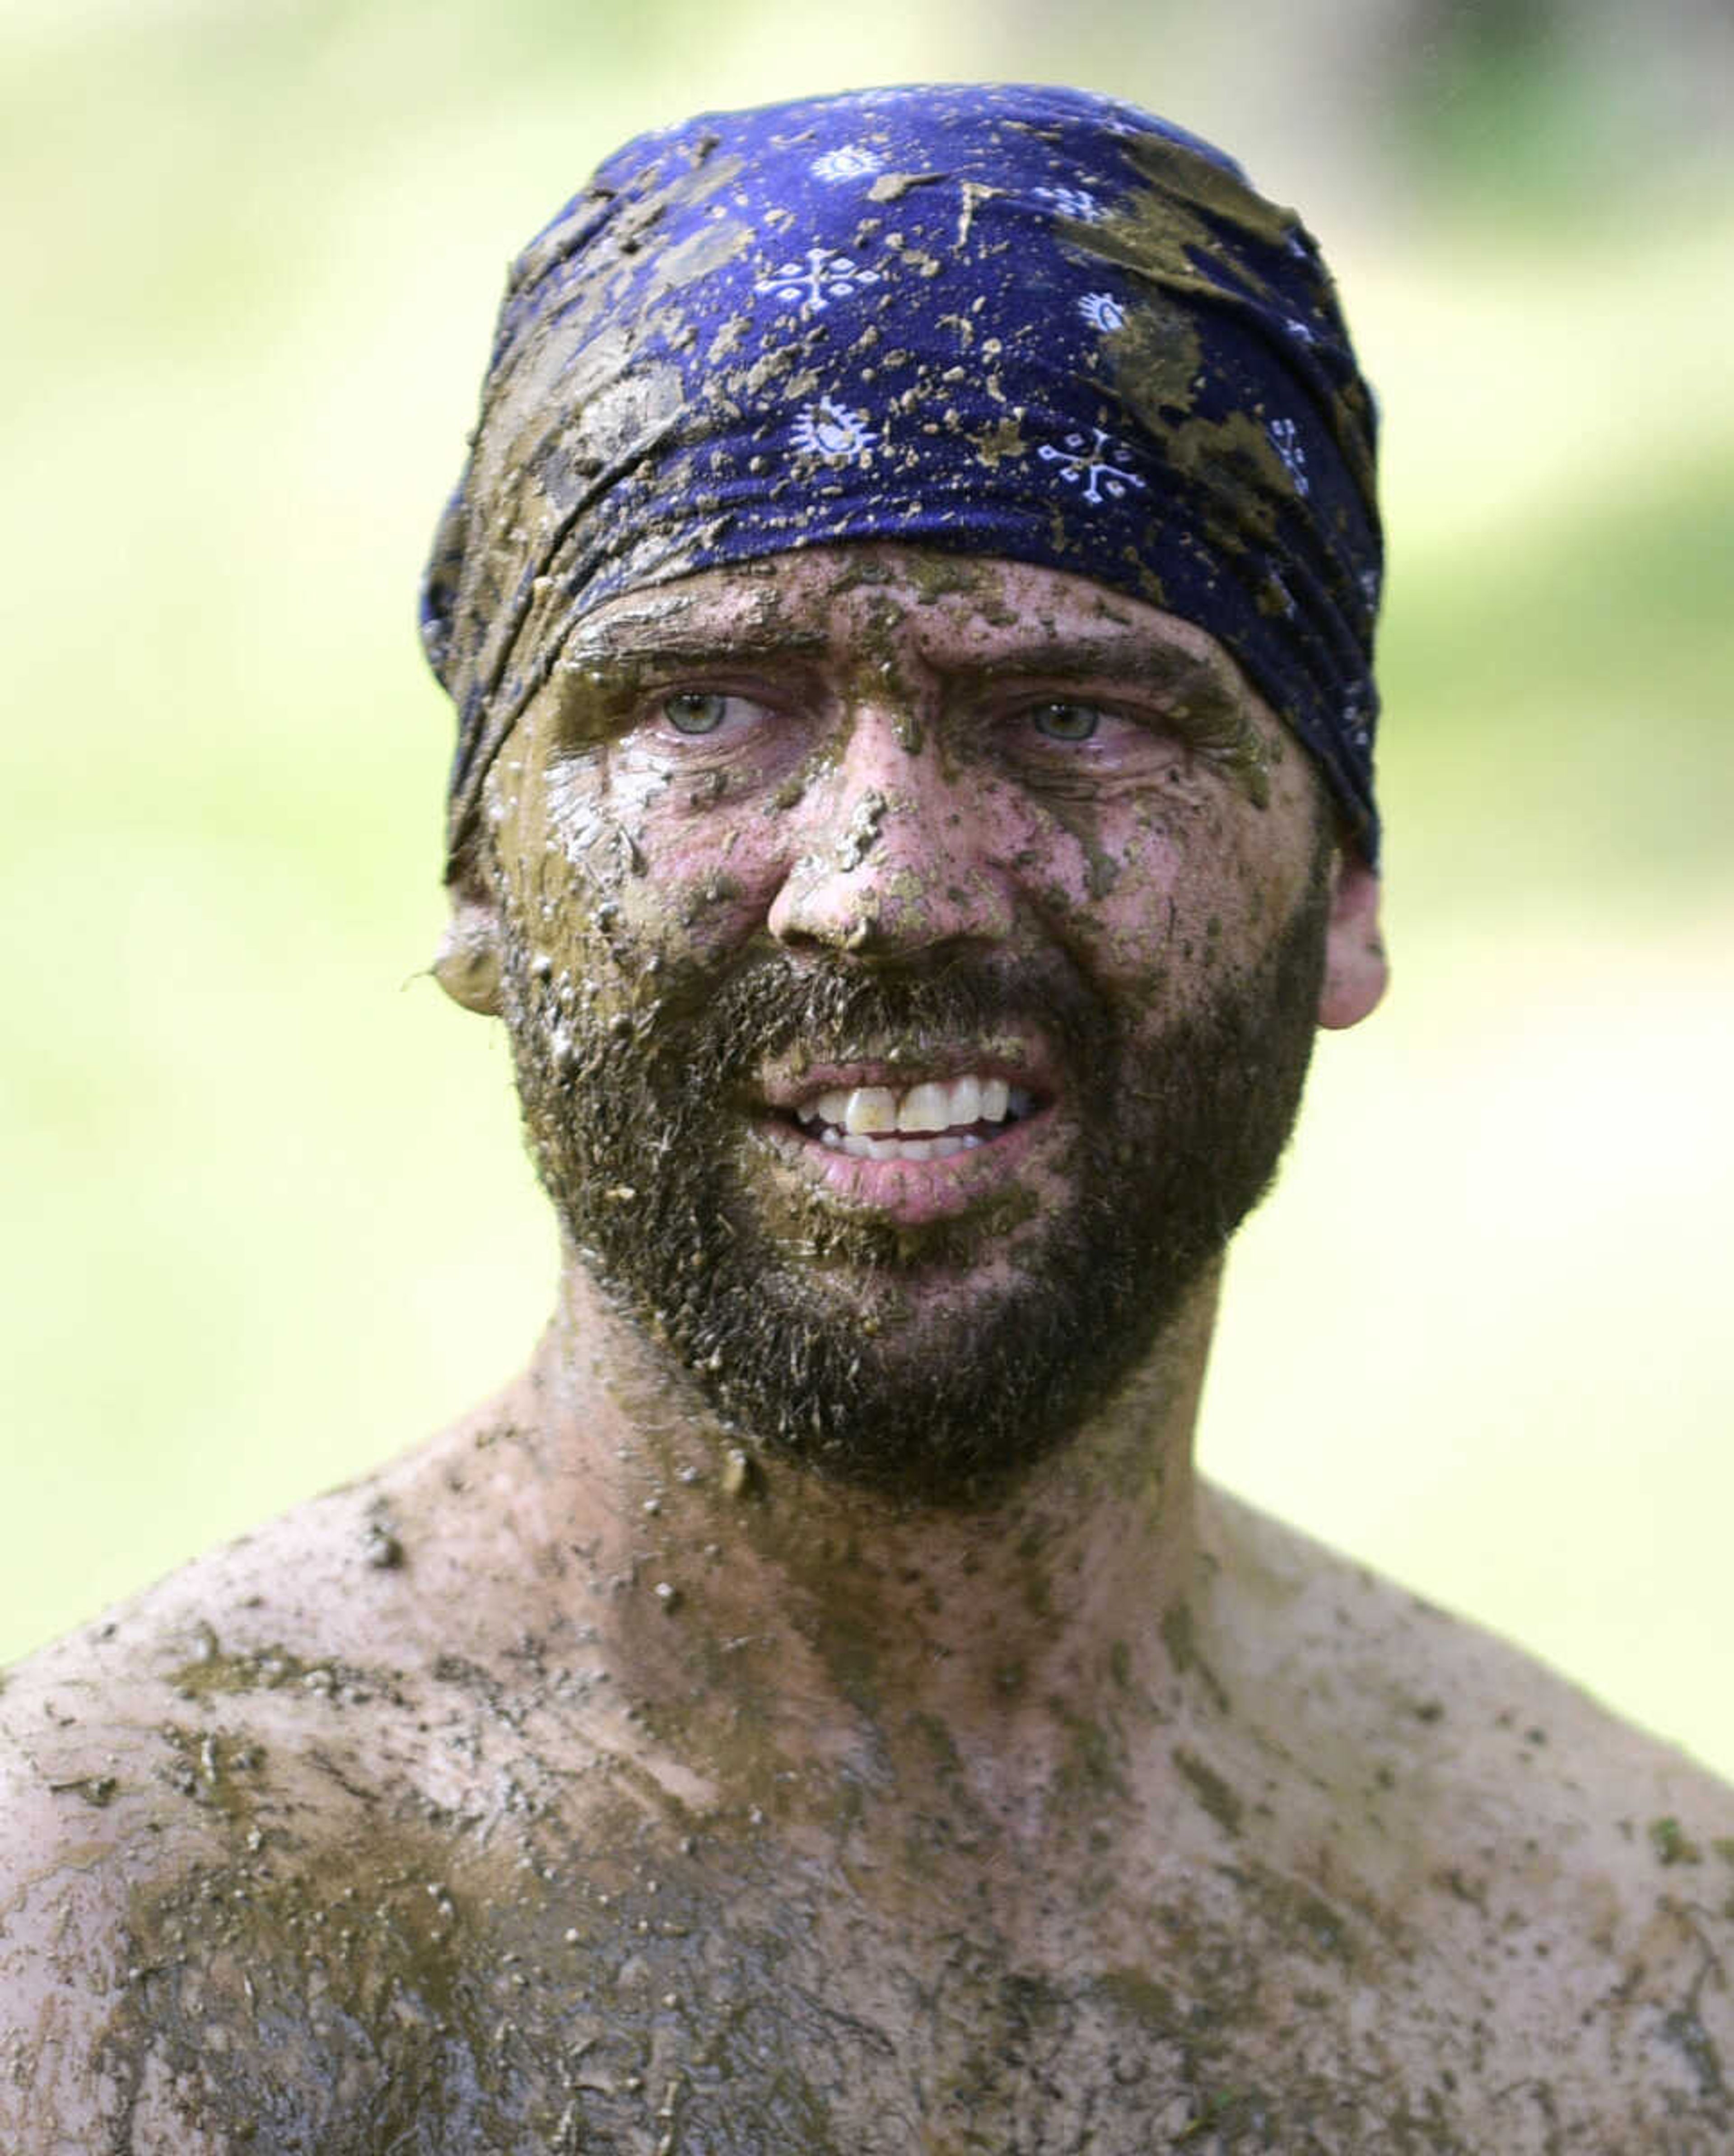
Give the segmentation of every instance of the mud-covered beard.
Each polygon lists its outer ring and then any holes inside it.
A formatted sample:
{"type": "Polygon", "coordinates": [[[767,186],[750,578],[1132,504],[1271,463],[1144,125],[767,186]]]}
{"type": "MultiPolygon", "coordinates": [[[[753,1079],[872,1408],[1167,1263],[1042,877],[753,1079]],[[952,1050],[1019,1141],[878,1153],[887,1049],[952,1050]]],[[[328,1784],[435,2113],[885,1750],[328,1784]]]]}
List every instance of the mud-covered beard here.
{"type": "Polygon", "coordinates": [[[1322,856],[1305,899],[1260,962],[1220,980],[1203,1006],[1152,1029],[1147,1011],[1116,1009],[1059,952],[1013,963],[962,958],[892,968],[798,957],[761,943],[725,968],[675,980],[613,937],[597,947],[583,995],[510,933],[504,970],[505,1004],[531,1152],[574,1252],[598,1284],[660,1354],[681,1368],[725,1430],[834,1478],[923,1504],[983,1502],[1061,1443],[1127,1378],[1271,1181],[1297,1112],[1316,1025],[1327,900],[1322,856]],[[1024,1022],[1051,1045],[1075,1129],[1062,1170],[1068,1197],[1044,1221],[1014,1221],[1003,1203],[918,1230],[851,1216],[816,1197],[794,1212],[771,1198],[754,1080],[768,1060],[794,1049],[832,1063],[904,1044],[981,1040],[1024,1022]],[[1013,1229],[1014,1262],[978,1282],[967,1271],[1013,1229]]]}

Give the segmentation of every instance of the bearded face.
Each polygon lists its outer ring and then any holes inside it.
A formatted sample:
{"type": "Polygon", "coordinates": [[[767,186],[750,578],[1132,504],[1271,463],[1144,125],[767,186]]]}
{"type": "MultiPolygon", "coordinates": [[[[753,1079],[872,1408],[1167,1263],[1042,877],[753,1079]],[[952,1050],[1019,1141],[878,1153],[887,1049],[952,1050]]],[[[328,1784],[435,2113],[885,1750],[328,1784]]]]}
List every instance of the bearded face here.
{"type": "Polygon", "coordinates": [[[648,655],[641,617],[580,715],[507,773],[495,824],[505,1004],[533,1157],[578,1260],[730,1429],[823,1474],[930,1503],[978,1499],[1049,1452],[1127,1380],[1270,1179],[1295,1116],[1316,1022],[1331,898],[1314,791],[1304,769],[1278,773],[1191,679],[1185,711],[1172,693],[1175,623],[1084,586],[1088,678],[1060,673],[1079,625],[1054,622],[1055,573],[986,563],[942,601],[845,582],[811,559],[779,567],[771,616],[755,612],[747,668],[737,586],[723,588],[697,628],[717,649],[648,655]],[[1275,792],[1280,850],[1262,872],[1256,844],[1275,792]],[[1007,580],[1042,583],[1045,619],[1007,580]]]}
{"type": "Polygon", "coordinates": [[[1311,1049],[1321,968],[1321,904],[1311,892],[1256,971],[1218,991],[1204,1010],[1154,1027],[1135,1023],[1066,968],[970,966],[880,974],[764,952],[717,983],[685,982],[642,1030],[619,1029],[530,976],[521,942],[511,947],[508,1009],[527,1127],[539,1171],[569,1238],[602,1286],[676,1355],[719,1416],[778,1452],[846,1480],[940,1502],[981,1492],[1041,1457],[1119,1386],[1268,1184],[1291,1127],[1311,1049]],[[870,1210],[791,1200],[781,1186],[779,1150],[810,1142],[801,1107],[768,1130],[758,1074],[788,1055],[844,1066],[882,1060],[888,1044],[927,1070],[957,1061],[960,1044],[1029,1037],[1038,1026],[1050,1047],[1041,1087],[1005,1085],[1007,1142],[1065,1097],[1090,1101],[1048,1167],[1069,1194],[1034,1219],[1015,1195],[926,1223],[895,1224],[870,1210]]]}

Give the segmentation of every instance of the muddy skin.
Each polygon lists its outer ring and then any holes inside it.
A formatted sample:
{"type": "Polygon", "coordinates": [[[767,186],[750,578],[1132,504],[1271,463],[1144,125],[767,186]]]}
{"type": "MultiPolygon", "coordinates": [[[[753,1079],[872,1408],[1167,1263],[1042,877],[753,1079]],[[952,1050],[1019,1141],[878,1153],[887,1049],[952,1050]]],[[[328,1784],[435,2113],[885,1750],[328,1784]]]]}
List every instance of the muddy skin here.
{"type": "MultiPolygon", "coordinates": [[[[879,549],[739,581],[634,600],[628,654],[685,639],[616,702],[602,615],[583,680],[554,680],[495,767],[485,884],[458,892],[464,949],[496,947],[540,1163],[563,1214],[565,1264],[557,1315],[525,1378],[429,1446],[208,1558],[16,1672],[0,1702],[0,2148],[24,2156],[552,2150],[1144,2156],[1152,2150],[1700,2156],[1733,2134],[1734,1809],[1726,1791],[1518,1656],[1194,1482],[1190,1454],[1220,1260],[1193,1255],[1111,1382],[1070,1403],[1063,1443],[1034,1412],[940,1482],[907,1442],[1001,1300],[1055,1295],[1091,1174],[1133,1190],[1180,1127],[1155,1075],[1167,1034],[1204,1027],[1227,1000],[1269,1010],[1284,939],[1311,920],[1310,981],[1341,1023],[1367,1004],[1367,889],[1342,862],[1321,878],[1317,784],[1254,700],[1240,713],[1266,784],[1167,721],[1177,678],[1210,658],[1163,619],[1037,572],[957,569],[879,549]],[[765,1105],[854,1059],[917,1077],[961,1024],[972,1057],[1029,1054],[1030,1013],[958,980],[1067,985],[1041,1002],[1047,1115],[1013,1174],[969,1152],[922,1173],[994,1175],[930,1214],[798,1150],[765,1105]],[[803,1299],[844,1369],[814,1434],[808,1370],[734,1389],[723,1316],[729,1236],[760,1244],[755,1301],[803,1299]],[[771,968],[862,982],[794,1005],[805,1033],[760,1067],[694,1056],[712,1019],[735,1040],[771,968]],[[1139,668],[1054,674],[1060,646],[1123,634],[1144,650],[1139,668]],[[672,1129],[645,1122],[664,1063],[696,1080],[672,1129]],[[665,1246],[654,1286],[624,1276],[628,1229],[665,1246]],[[846,1469],[832,1448],[853,1384],[872,1399],[846,1469]],[[862,672],[856,621],[895,673],[862,672]]],[[[1003,1353],[1038,1352],[1034,1324],[1007,1332],[1003,1353]]]]}
{"type": "MultiPolygon", "coordinates": [[[[903,1710],[875,1635],[813,1632],[808,1653],[852,1713],[854,1740],[822,1764],[787,1722],[787,1666],[741,1638],[680,1552],[740,1526],[792,1553],[812,1528],[798,1471],[772,1469],[753,1491],[647,1474],[663,1497],[618,1539],[639,1560],[636,1583],[601,1548],[563,1560],[581,1593],[531,1635],[473,1621],[449,1565],[453,1478],[471,1476],[461,1503],[495,1512],[495,1461],[526,1456],[522,1425],[547,1414],[532,1391],[387,1480],[407,1563],[318,1579],[309,1608],[233,1613],[237,1630],[198,1656],[159,1595],[90,1654],[175,1705],[172,1719],[121,1730],[115,1792],[98,1811],[74,1788],[44,1795],[85,1881],[96,1830],[128,1881],[100,1934],[58,1933],[57,1964],[99,2002],[100,2125],[60,2143],[7,2112],[8,2148],[371,2150],[537,2147],[629,2150],[1448,2150],[1710,2149],[1728,2131],[1726,1887],[1683,1894],[1642,1825],[1590,1821],[1573,1781],[1612,1728],[1570,1695],[1529,1700],[1511,1736],[1510,1803],[1489,1792],[1495,1700],[1509,1697],[1515,1661],[1227,1507],[1213,1507],[1207,1551],[1284,1630],[1285,1674],[1223,1661],[1233,1708],[1203,1698],[1136,1642],[1057,1704],[1049,1800],[1037,1834],[982,1776],[967,1719],[903,1710]],[[1357,1716],[1342,1712],[1344,1624],[1381,1674],[1357,1716]],[[642,1604],[636,1656],[610,1655],[611,1614],[642,1604]],[[680,1610],[653,1609],[654,1580],[672,1572],[693,1583],[680,1610]],[[368,1664],[353,1633],[412,1651],[368,1664]],[[1562,1778],[1514,1763],[1564,1749],[1562,1778]],[[1151,1799],[1151,1763],[1167,1760],[1172,1794],[1151,1799]],[[689,1690],[655,1676],[666,1640],[689,1690]]],[[[39,1766],[85,1743],[91,1682],[28,1670],[23,1753],[39,1766]]],[[[354,1546],[367,1487],[314,1507],[300,1549],[354,1546]]],[[[9,1894],[4,1953],[57,1892],[44,1836],[37,1877],[9,1894]]],[[[295,1547],[214,1558],[196,1586],[207,1605],[295,1547]]],[[[1220,1661],[1215,1589],[1173,1635],[1220,1661]]],[[[1689,1789],[1677,1833],[1706,1851],[1716,1813],[1689,1789]]],[[[1032,1543],[1021,1568],[1051,1609],[1056,1585],[1032,1543]]],[[[43,2058],[28,2024],[0,2059],[43,2058]]],[[[818,1594],[819,1563],[790,1570],[818,1594]]]]}
{"type": "MultiPolygon", "coordinates": [[[[695,963],[665,927],[670,906],[685,929],[746,903],[740,864],[781,845],[742,832],[762,798],[787,815],[842,755],[854,711],[885,711],[900,767],[918,768],[929,738],[941,782],[960,804],[1020,778],[1015,829],[1028,851],[1030,798],[1083,860],[1082,901],[1096,909],[1118,875],[1127,843],[1097,805],[1106,773],[1085,757],[1044,759],[1036,784],[976,706],[1029,706],[1029,664],[977,654],[982,631],[1015,649],[1000,583],[977,566],[911,550],[859,549],[806,560],[816,588],[798,621],[772,578],[741,596],[715,576],[691,588],[727,594],[726,649],[707,651],[692,616],[621,609],[618,674],[609,655],[613,613],[588,631],[589,659],[561,681],[545,770],[508,751],[500,767],[490,828],[503,834],[530,800],[539,839],[491,867],[504,916],[504,1001],[534,1155],[568,1236],[597,1278],[667,1342],[724,1420],[833,1471],[933,1496],[974,1491],[1055,1440],[1116,1385],[1267,1182],[1291,1122],[1311,1037],[1321,952],[1324,855],[1316,850],[1301,901],[1264,968],[1224,986],[1207,1013],[1133,1044],[1070,975],[1046,963],[991,973],[950,955],[946,968],[864,973],[879,913],[857,906],[834,966],[747,942],[727,965],[695,963]],[[1018,1263],[1027,1281],[926,1380],[919,1422],[906,1409],[910,1346],[871,1302],[918,1251],[931,1275],[967,1265],[973,1240],[1032,1218],[1027,1205],[979,1209],[967,1224],[891,1232],[799,1191],[748,1201],[716,1141],[736,1145],[734,1101],[761,1057],[992,1035],[1004,1009],[1039,1011],[1075,1069],[1097,1073],[1117,1115],[1095,1119],[1085,1214],[1100,1224],[1018,1263]],[[656,688],[707,678],[765,693],[788,708],[790,742],[655,743],[656,688]],[[839,1331],[830,1315],[842,1270],[861,1277],[851,1325],[839,1331]],[[602,937],[572,917],[572,870],[582,866],[583,906],[602,937]],[[566,961],[543,964],[535,946],[551,933],[566,961]],[[693,820],[726,797],[736,816],[693,820]],[[645,1160],[680,1168],[644,1179],[645,1160]]],[[[1135,746],[1136,843],[1162,844],[1167,801],[1149,798],[1148,774],[1191,786],[1196,765],[1268,803],[1268,767],[1244,694],[1230,695],[1218,654],[1134,639],[1092,589],[1076,586],[1090,629],[1066,634],[1037,615],[1045,680],[1132,685],[1157,734],[1135,746]]],[[[825,824],[820,873],[848,881],[894,834],[903,798],[895,769],[825,824]]],[[[913,864],[872,879],[872,908],[895,907],[903,944],[927,940],[930,896],[913,864]]]]}
{"type": "MultiPolygon", "coordinates": [[[[657,972],[656,1002],[625,1028],[604,1003],[565,998],[508,964],[505,1005],[518,1045],[519,1081],[538,1161],[562,1218],[593,1275],[667,1338],[716,1412],[770,1445],[890,1488],[957,1496],[1028,1461],[1039,1444],[1054,1442],[1142,1355],[1202,1265],[1267,1181],[1292,1118],[1318,986],[1317,916],[1309,908],[1282,945],[1276,976],[1251,982],[1245,999],[1145,1047],[1134,1072],[1121,1047],[1080,1020],[1077,1065],[1106,1073],[1126,1104],[1147,1101],[1161,1128],[1105,1132],[1089,1172],[1100,1225],[1031,1256],[998,1332],[977,1324],[969,1348],[930,1382],[919,1423],[907,1415],[908,1348],[885,1306],[911,1261],[941,1273],[967,1265],[983,1236],[1000,1240],[1034,1217],[1030,1195],[1012,1194],[963,1224],[936,1224],[918,1235],[836,1215],[816,1199],[780,1195],[750,1211],[702,1116],[741,1086],[740,1059],[791,1041],[991,1035],[1001,1009],[991,980],[967,998],[962,975],[920,995],[818,997],[780,972],[729,981],[696,1004],[704,1023],[673,1030],[668,1008],[686,990],[672,970],[657,972]],[[811,1293],[842,1270],[860,1276],[855,1315],[884,1336],[875,1348],[832,1322],[829,1293],[815,1309],[811,1293]],[[1226,1111],[1189,1079],[1200,1067],[1270,1073],[1261,1113],[1238,1086],[1218,1096],[1226,1111]],[[1116,1228],[1107,1194],[1117,1183],[1136,1194],[1116,1228]],[[679,1162],[679,1178],[644,1178],[645,1159],[679,1162]],[[1137,1220],[1161,1224],[1153,1241],[1135,1233],[1137,1220]]],[[[1040,998],[1051,1027],[1065,1011],[1063,980],[1040,998]]],[[[623,979],[643,982],[642,963],[628,958],[623,979]]]]}
{"type": "MultiPolygon", "coordinates": [[[[1279,2095],[1238,2051],[1234,2025],[1281,2011],[1283,1996],[1359,1961],[1348,1918],[1280,1881],[1246,1896],[1256,1912],[1233,1941],[1183,1902],[1151,1906],[1144,1920],[1219,1976],[1177,1988],[1139,1967],[1116,1966],[1080,1911],[1032,1910],[1075,1937],[1082,1965],[1059,1978],[964,1904],[944,1928],[885,1920],[849,1894],[846,1864],[793,1867],[774,1848],[700,1832],[650,1840],[626,1805],[598,1829],[637,1861],[601,1864],[532,1830],[513,1869],[454,1870],[443,1836],[400,1830],[310,1876],[261,1863],[215,1871],[151,1908],[136,2012],[117,2020],[109,2051],[122,2071],[145,2025],[161,2067],[183,2086],[207,2082],[213,2049],[252,2061],[190,2110],[201,2127],[264,2137],[264,2146],[452,2149],[495,2145],[726,2150],[1133,2147],[1136,2134],[1189,2134],[1207,2147],[1306,2147],[1338,2123],[1356,2076],[1303,2069],[1279,2095]],[[872,1985],[840,1974],[864,1958],[876,1971],[872,1985]],[[259,2058],[263,2030],[290,2037],[259,2058]]],[[[900,1855],[913,1887],[952,1886],[973,1852],[919,1821],[900,1855]]]]}

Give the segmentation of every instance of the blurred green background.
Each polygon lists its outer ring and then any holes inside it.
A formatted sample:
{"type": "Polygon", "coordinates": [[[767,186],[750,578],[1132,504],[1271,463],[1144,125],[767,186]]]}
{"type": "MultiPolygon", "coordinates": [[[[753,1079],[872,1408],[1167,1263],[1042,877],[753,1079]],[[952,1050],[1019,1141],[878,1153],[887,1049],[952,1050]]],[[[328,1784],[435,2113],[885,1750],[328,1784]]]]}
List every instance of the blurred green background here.
{"type": "Polygon", "coordinates": [[[1,592],[11,752],[1,804],[8,1223],[0,1322],[0,1660],[26,1650],[210,1543],[420,1438],[512,1372],[550,1300],[553,1241],[520,1151],[505,1049],[425,978],[439,921],[439,804],[450,725],[412,633],[421,553],[459,458],[506,258],[618,140],[697,108],[865,82],[964,75],[1075,80],[1126,94],[1224,141],[1322,235],[1385,407],[1392,575],[1383,659],[1393,996],[1371,1025],[1324,1045],[1297,1154],[1237,1258],[1206,1415],[1206,1466],[1254,1500],[1527,1643],[1623,1708],[1734,1774],[1734,1704],[1721,1659],[1734,1633],[1734,863],[1731,860],[1734,516],[1734,29],[1721,4],[1144,0],[1084,8],[885,0],[863,10],[668,0],[12,0],[0,18],[1,592]]]}

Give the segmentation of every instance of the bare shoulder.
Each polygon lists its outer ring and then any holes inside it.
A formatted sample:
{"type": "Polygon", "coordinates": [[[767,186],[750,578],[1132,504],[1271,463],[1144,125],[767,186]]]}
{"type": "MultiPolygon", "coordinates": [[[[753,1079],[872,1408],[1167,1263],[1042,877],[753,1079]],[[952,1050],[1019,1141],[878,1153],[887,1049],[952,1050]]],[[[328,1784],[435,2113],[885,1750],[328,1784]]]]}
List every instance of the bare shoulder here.
{"type": "Polygon", "coordinates": [[[1234,1638],[1222,1653],[1253,1722],[1280,1745],[1316,1800],[1300,1811],[1404,1942],[1412,1968],[1433,1968],[1437,1996],[1459,2001],[1460,2041],[1488,2078],[1506,2070],[1538,2115],[1574,2123],[1562,2146],[1698,2149],[1734,2127],[1734,1790],[1670,1745],[1625,1722],[1535,1658],[1218,1492],[1208,1512],[1223,1602],[1215,1625],[1234,1638]]]}
{"type": "Polygon", "coordinates": [[[207,2098],[224,2035],[275,2011],[313,2047],[324,1945],[351,1974],[379,1950],[434,1953],[453,1909],[446,1883],[454,1850],[485,1846],[503,1809],[537,1800],[532,1779],[561,1749],[523,1740],[522,1701],[540,1694],[484,1632],[478,1578],[502,1563],[492,1508],[481,1540],[450,1532],[453,1509],[493,1471],[487,1425],[465,1425],[378,1476],[316,1500],[196,1563],[16,1667],[0,1681],[0,2146],[12,2156],[86,2156],[99,2149],[202,2152],[258,2143],[225,2126],[207,2098]]]}
{"type": "Polygon", "coordinates": [[[325,1520],[314,1507],[205,1558],[23,1663],[7,1676],[0,1705],[0,2146],[30,2156],[100,2149],[226,2148],[194,2125],[166,2054],[128,2040],[156,1984],[161,1943],[153,1914],[177,1897],[200,1894],[316,1801],[321,1762],[340,1777],[347,1738],[338,1702],[367,1682],[354,1657],[326,1646],[310,1611],[331,1583],[325,1520]]]}
{"type": "Polygon", "coordinates": [[[1685,1864],[1668,1820],[1711,1839],[1731,1830],[1734,1790],[1675,1747],[1613,1714],[1582,1688],[1519,1648],[1223,1493],[1212,1491],[1208,1504],[1218,1565],[1233,1574],[1243,1615],[1238,1662],[1254,1687],[1270,1686],[1299,1705],[1307,1718],[1357,1740],[1357,1753],[1378,1758],[1490,1815],[1508,1808],[1528,1820],[1570,1817],[1583,1842],[1639,1877],[1685,1864]]]}

